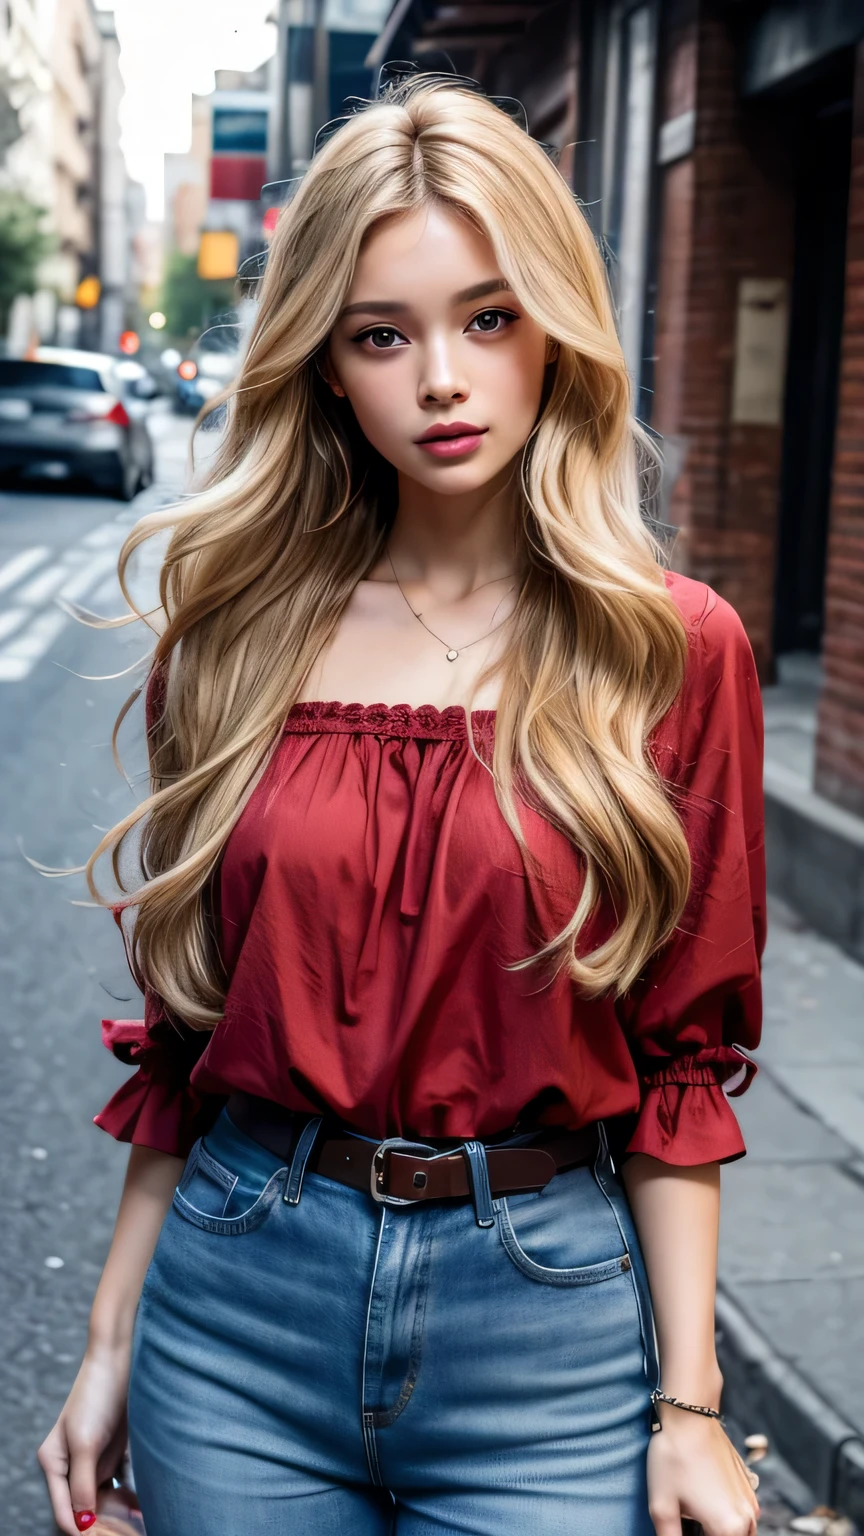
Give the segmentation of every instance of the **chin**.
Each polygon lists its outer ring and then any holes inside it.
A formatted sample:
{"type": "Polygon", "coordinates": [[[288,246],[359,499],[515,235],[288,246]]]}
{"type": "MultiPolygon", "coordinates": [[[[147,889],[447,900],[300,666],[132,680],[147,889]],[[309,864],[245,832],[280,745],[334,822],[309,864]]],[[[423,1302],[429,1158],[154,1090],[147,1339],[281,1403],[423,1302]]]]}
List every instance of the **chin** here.
{"type": "Polygon", "coordinates": [[[498,471],[494,469],[490,470],[472,466],[450,466],[445,470],[426,474],[418,478],[426,487],[443,495],[463,495],[480,490],[494,479],[498,471]]]}
{"type": "Polygon", "coordinates": [[[410,477],[428,488],[444,494],[464,494],[480,490],[503,473],[511,461],[509,457],[502,462],[490,462],[478,454],[461,462],[449,461],[434,461],[405,471],[410,477]]]}

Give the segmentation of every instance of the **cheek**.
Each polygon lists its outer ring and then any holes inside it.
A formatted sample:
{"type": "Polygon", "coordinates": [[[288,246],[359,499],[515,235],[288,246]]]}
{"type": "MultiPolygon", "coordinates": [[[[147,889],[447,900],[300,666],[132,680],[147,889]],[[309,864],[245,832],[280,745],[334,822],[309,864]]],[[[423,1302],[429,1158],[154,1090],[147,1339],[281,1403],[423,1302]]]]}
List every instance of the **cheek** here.
{"type": "Polygon", "coordinates": [[[406,370],[399,366],[400,360],[394,357],[378,367],[346,366],[340,372],[342,383],[361,429],[371,444],[389,458],[388,448],[406,436],[403,421],[407,403],[412,397],[410,380],[406,376],[406,370]]]}
{"type": "Polygon", "coordinates": [[[490,357],[484,380],[484,394],[490,403],[501,435],[524,442],[534,423],[541,400],[545,369],[544,355],[545,340],[541,346],[527,345],[517,348],[502,348],[497,357],[490,357]]]}

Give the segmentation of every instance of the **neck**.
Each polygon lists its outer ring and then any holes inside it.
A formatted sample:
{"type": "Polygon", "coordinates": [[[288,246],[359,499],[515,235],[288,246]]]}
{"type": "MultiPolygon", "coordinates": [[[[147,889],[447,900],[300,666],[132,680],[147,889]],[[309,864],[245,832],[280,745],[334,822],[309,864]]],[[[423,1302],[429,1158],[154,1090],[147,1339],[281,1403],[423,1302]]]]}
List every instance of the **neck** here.
{"type": "Polygon", "coordinates": [[[513,575],[517,568],[516,506],[511,465],[492,481],[477,490],[446,497],[400,475],[398,512],[387,544],[401,580],[432,586],[452,600],[465,595],[482,584],[513,575]]]}

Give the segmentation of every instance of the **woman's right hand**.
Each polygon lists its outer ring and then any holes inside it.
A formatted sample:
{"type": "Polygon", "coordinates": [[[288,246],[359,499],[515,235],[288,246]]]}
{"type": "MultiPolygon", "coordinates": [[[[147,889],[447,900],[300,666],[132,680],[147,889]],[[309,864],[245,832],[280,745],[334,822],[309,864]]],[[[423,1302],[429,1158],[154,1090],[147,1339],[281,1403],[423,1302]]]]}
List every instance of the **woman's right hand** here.
{"type": "Polygon", "coordinates": [[[47,1483],[56,1522],[64,1536],[74,1536],[95,1524],[97,1488],[117,1471],[126,1447],[126,1403],[130,1362],[129,1346],[89,1347],[58,1420],[36,1453],[47,1483]]]}
{"type": "Polygon", "coordinates": [[[127,1433],[126,1404],[135,1318],[144,1280],[176,1185],[185,1165],[182,1158],[140,1145],[133,1145],[109,1255],[94,1299],[86,1355],[59,1419],[37,1452],[47,1482],[57,1525],[65,1536],[74,1536],[95,1524],[97,1489],[116,1473],[124,1453],[127,1433]]]}

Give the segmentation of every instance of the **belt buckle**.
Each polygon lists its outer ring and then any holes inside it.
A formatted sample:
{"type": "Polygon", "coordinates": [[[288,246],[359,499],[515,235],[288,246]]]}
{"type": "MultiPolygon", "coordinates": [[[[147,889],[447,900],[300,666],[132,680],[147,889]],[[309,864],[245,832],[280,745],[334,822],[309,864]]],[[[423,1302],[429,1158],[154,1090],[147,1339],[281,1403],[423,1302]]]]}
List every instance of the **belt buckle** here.
{"type": "Polygon", "coordinates": [[[370,1192],[374,1201],[379,1205],[394,1207],[409,1206],[421,1202],[423,1197],[413,1199],[393,1196],[383,1190],[383,1185],[385,1174],[385,1153],[393,1149],[404,1151],[409,1150],[434,1156],[437,1150],[428,1144],[418,1143],[398,1137],[391,1137],[380,1142],[373,1152],[370,1175],[370,1192]]]}

